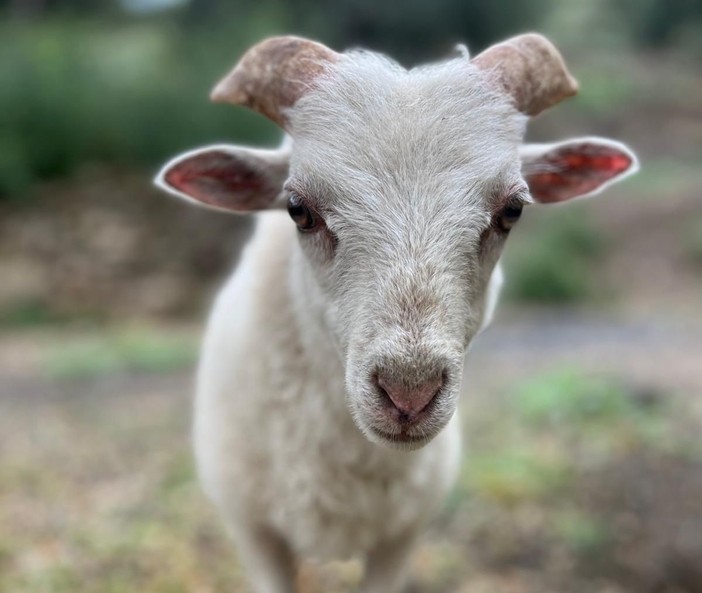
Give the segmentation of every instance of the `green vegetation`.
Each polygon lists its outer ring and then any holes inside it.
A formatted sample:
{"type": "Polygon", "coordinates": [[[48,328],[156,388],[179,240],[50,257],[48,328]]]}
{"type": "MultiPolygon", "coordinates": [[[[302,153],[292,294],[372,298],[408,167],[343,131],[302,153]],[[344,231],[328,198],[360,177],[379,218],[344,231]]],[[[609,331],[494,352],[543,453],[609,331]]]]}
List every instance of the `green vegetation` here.
{"type": "Polygon", "coordinates": [[[702,268],[702,220],[695,220],[690,223],[683,229],[682,238],[684,252],[687,259],[698,268],[702,268]]]}
{"type": "MultiPolygon", "coordinates": [[[[466,422],[470,445],[459,492],[451,507],[451,513],[460,516],[461,508],[468,503],[471,515],[470,526],[463,529],[475,534],[476,548],[488,565],[519,566],[528,557],[529,565],[545,571],[556,556],[590,580],[578,587],[573,574],[567,580],[568,590],[589,591],[594,583],[632,569],[618,561],[617,554],[632,542],[623,541],[615,523],[622,513],[631,513],[632,525],[648,525],[654,504],[668,509],[670,504],[682,504],[695,488],[701,488],[702,451],[696,444],[696,431],[685,429],[684,411],[676,407],[665,394],[644,393],[603,377],[590,377],[576,370],[562,370],[530,377],[522,387],[514,385],[502,399],[485,401],[469,411],[466,422]],[[672,467],[685,483],[660,486],[654,499],[651,493],[641,496],[641,507],[632,508],[631,496],[659,479],[657,472],[669,471],[672,467]]],[[[670,553],[670,542],[676,533],[653,527],[645,534],[646,546],[661,549],[660,555],[670,553]]],[[[686,510],[680,510],[674,521],[688,521],[686,510]]],[[[563,590],[564,582],[557,581],[552,590],[563,590]]]]}
{"type": "MultiPolygon", "coordinates": [[[[247,46],[266,36],[289,31],[311,36],[338,47],[361,45],[389,53],[408,65],[426,60],[428,56],[447,54],[454,43],[469,40],[473,52],[505,36],[526,30],[540,30],[554,37],[575,58],[580,47],[593,48],[592,36],[597,31],[597,46],[619,48],[632,44],[699,49],[698,34],[702,19],[699,8],[683,0],[669,4],[661,0],[602,2],[504,0],[498,4],[449,0],[378,3],[373,0],[343,0],[330,5],[306,0],[241,1],[234,6],[212,0],[192,0],[184,7],[151,17],[132,15],[118,9],[118,3],[90,3],[73,0],[0,1],[0,38],[4,49],[0,56],[0,198],[22,199],[35,181],[72,175],[78,168],[97,163],[149,169],[177,150],[200,143],[235,138],[243,142],[269,142],[279,133],[260,116],[207,103],[207,91],[247,46]]],[[[612,52],[604,52],[599,60],[581,65],[579,74],[584,84],[578,108],[599,116],[626,108],[642,97],[642,84],[655,95],[658,88],[647,85],[645,70],[633,68],[627,61],[606,59],[612,52]],[[624,67],[628,76],[618,76],[624,67]]],[[[662,84],[675,97],[689,97],[682,89],[670,89],[668,79],[662,84]]]]}
{"type": "Polygon", "coordinates": [[[627,109],[640,92],[641,82],[634,77],[623,77],[617,75],[622,66],[621,61],[609,62],[599,61],[595,64],[584,64],[578,68],[578,78],[581,82],[580,88],[577,99],[579,108],[586,114],[593,115],[605,115],[627,109]]]}
{"type": "Polygon", "coordinates": [[[508,298],[528,302],[570,303],[584,300],[602,292],[602,286],[594,286],[592,269],[603,257],[605,248],[604,239],[587,217],[584,210],[575,205],[565,209],[556,208],[552,211],[540,210],[538,223],[529,225],[523,234],[518,232],[509,240],[505,259],[507,276],[506,291],[508,298]]]}
{"type": "Polygon", "coordinates": [[[609,526],[596,518],[579,511],[565,511],[554,516],[553,522],[554,534],[561,540],[575,553],[585,555],[596,552],[606,545],[610,535],[609,526]]]}
{"type": "Polygon", "coordinates": [[[16,327],[27,328],[37,326],[41,326],[62,321],[61,317],[54,312],[47,304],[36,300],[25,300],[14,304],[0,310],[0,326],[7,327],[16,327]]]}
{"type": "Polygon", "coordinates": [[[562,488],[570,483],[569,469],[563,460],[540,454],[534,451],[524,450],[521,446],[513,449],[505,448],[499,450],[482,453],[474,452],[468,459],[464,478],[469,489],[476,495],[509,506],[528,500],[550,497],[562,492],[562,488]]]}
{"type": "Polygon", "coordinates": [[[586,378],[572,369],[555,374],[533,379],[520,388],[514,402],[519,414],[525,421],[543,426],[569,425],[588,426],[595,424],[608,423],[624,418],[631,418],[640,407],[632,396],[620,387],[601,378],[586,378]]]}
{"type": "MultiPolygon", "coordinates": [[[[639,199],[658,201],[664,196],[694,191],[702,180],[702,172],[690,162],[663,158],[650,162],[644,162],[640,171],[626,182],[639,199]]],[[[702,154],[691,156],[698,161],[702,154]]]]}
{"type": "MultiPolygon", "coordinates": [[[[626,15],[629,19],[629,33],[639,45],[650,47],[658,47],[689,37],[692,42],[692,37],[699,34],[699,30],[702,26],[702,3],[686,0],[615,0],[614,5],[621,16],[626,15]]],[[[696,49],[702,49],[699,44],[696,49]]]]}
{"type": "MultiPolygon", "coordinates": [[[[0,198],[22,199],[35,181],[72,175],[78,168],[97,163],[136,168],[153,168],[174,152],[199,144],[236,138],[240,142],[264,143],[274,141],[280,133],[262,117],[225,106],[213,106],[207,99],[208,91],[248,46],[271,34],[295,31],[341,46],[360,44],[391,51],[397,57],[413,60],[426,58],[426,52],[442,53],[453,40],[470,39],[481,46],[521,26],[538,24],[541,1],[507,0],[514,10],[489,11],[481,4],[442,0],[430,9],[423,1],[404,3],[401,13],[382,10],[377,2],[347,2],[327,7],[305,0],[289,4],[274,0],[238,3],[236,7],[196,0],[188,8],[151,18],[128,17],[102,7],[64,0],[49,4],[37,20],[6,19],[0,27],[0,37],[5,48],[0,54],[0,198]],[[426,19],[438,21],[433,28],[426,19]]],[[[23,2],[15,3],[21,13],[23,2]]]]}
{"type": "Polygon", "coordinates": [[[585,376],[573,369],[531,378],[524,385],[514,388],[514,394],[504,401],[500,409],[484,410],[488,415],[468,432],[474,435],[472,453],[467,459],[464,487],[479,496],[498,504],[513,504],[527,500],[550,500],[570,492],[579,474],[573,462],[578,459],[606,460],[633,447],[650,447],[659,451],[669,450],[673,428],[665,419],[671,416],[670,410],[635,394],[614,382],[585,376]],[[488,426],[490,432],[483,432],[488,426]]]}
{"type": "Polygon", "coordinates": [[[57,347],[46,355],[45,368],[50,376],[61,379],[91,377],[120,372],[162,372],[193,365],[197,352],[197,343],[191,336],[185,337],[162,336],[142,329],[121,331],[108,330],[99,338],[57,347]]]}
{"type": "MultiPolygon", "coordinates": [[[[264,141],[274,135],[272,128],[263,118],[237,110],[211,105],[207,99],[208,89],[230,64],[212,59],[204,37],[182,38],[177,31],[166,25],[142,24],[102,25],[95,22],[46,22],[29,28],[7,25],[0,27],[0,36],[9,49],[0,53],[0,127],[3,131],[0,147],[0,196],[21,196],[35,180],[69,175],[80,166],[98,163],[135,167],[153,166],[175,150],[196,144],[236,137],[244,141],[264,141]]],[[[234,55],[244,47],[245,39],[236,39],[222,56],[234,55]]]]}

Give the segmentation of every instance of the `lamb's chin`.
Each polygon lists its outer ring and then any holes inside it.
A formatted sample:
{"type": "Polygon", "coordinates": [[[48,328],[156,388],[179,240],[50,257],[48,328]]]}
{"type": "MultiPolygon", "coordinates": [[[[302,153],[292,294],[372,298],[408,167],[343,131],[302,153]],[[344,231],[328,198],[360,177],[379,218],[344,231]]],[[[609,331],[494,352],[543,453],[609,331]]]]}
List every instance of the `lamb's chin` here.
{"type": "Polygon", "coordinates": [[[402,451],[414,451],[422,448],[434,439],[436,434],[419,433],[411,430],[394,431],[386,430],[371,425],[369,426],[359,426],[359,428],[370,442],[386,448],[402,451]]]}

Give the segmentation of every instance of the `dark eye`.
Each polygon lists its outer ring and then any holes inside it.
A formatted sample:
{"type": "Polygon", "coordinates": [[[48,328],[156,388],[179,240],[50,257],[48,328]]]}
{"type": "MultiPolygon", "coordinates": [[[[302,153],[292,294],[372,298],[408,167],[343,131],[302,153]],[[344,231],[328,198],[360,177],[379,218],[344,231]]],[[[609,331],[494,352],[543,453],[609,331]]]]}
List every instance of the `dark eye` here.
{"type": "Polygon", "coordinates": [[[518,221],[521,215],[523,206],[521,202],[513,198],[496,216],[495,225],[497,229],[503,232],[508,232],[518,221]]]}
{"type": "Polygon", "coordinates": [[[300,231],[312,231],[317,225],[318,221],[318,217],[310,208],[305,205],[303,200],[298,194],[292,193],[289,197],[287,207],[290,216],[297,226],[300,231]]]}

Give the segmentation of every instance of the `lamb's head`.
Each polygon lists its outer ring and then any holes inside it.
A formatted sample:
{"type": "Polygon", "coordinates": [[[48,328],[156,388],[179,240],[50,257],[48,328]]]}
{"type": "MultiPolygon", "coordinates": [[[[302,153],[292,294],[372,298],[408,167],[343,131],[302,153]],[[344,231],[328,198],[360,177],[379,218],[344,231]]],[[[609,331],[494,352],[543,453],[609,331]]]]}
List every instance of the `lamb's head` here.
{"type": "Polygon", "coordinates": [[[635,156],[622,144],[599,138],[584,138],[548,145],[523,145],[526,119],[574,93],[577,88],[554,47],[539,35],[524,35],[489,49],[470,61],[465,50],[451,60],[407,71],[384,57],[365,52],[338,54],[317,43],[295,38],[275,38],[256,45],[214,90],[214,99],[251,106],[280,124],[291,137],[277,152],[229,146],[209,147],[183,154],[164,166],[157,183],[169,191],[218,209],[242,212],[286,206],[299,231],[298,278],[316,313],[336,342],[346,368],[347,402],[359,428],[374,442],[415,449],[433,438],[456,411],[464,357],[470,342],[491,313],[499,282],[496,265],[509,232],[526,204],[559,202],[591,193],[635,170],[635,156]]]}

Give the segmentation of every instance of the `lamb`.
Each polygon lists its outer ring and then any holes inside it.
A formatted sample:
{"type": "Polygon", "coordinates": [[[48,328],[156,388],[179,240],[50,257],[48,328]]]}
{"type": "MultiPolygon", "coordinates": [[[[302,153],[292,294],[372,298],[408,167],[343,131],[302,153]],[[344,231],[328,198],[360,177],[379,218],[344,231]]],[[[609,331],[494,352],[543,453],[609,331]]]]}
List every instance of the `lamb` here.
{"type": "Polygon", "coordinates": [[[407,70],[382,55],[364,51],[336,52],[319,43],[295,37],[270,38],[252,47],[213,91],[212,99],[250,107],[279,124],[288,135],[279,149],[264,150],[228,145],[207,146],[178,156],[163,167],[155,182],[169,193],[210,208],[237,213],[259,212],[257,227],[237,269],[216,300],[204,342],[198,376],[194,429],[195,453],[201,484],[229,527],[256,593],[293,593],[297,558],[364,558],[363,593],[395,593],[403,587],[406,560],[423,528],[436,512],[457,476],[460,451],[458,408],[464,360],[470,343],[491,317],[502,281],[498,261],[507,237],[526,205],[562,202],[597,191],[637,170],[636,156],[623,144],[603,138],[585,137],[549,144],[522,144],[527,119],[577,92],[577,86],[552,43],[537,34],[525,34],[493,46],[471,60],[466,49],[446,61],[407,70]]]}

